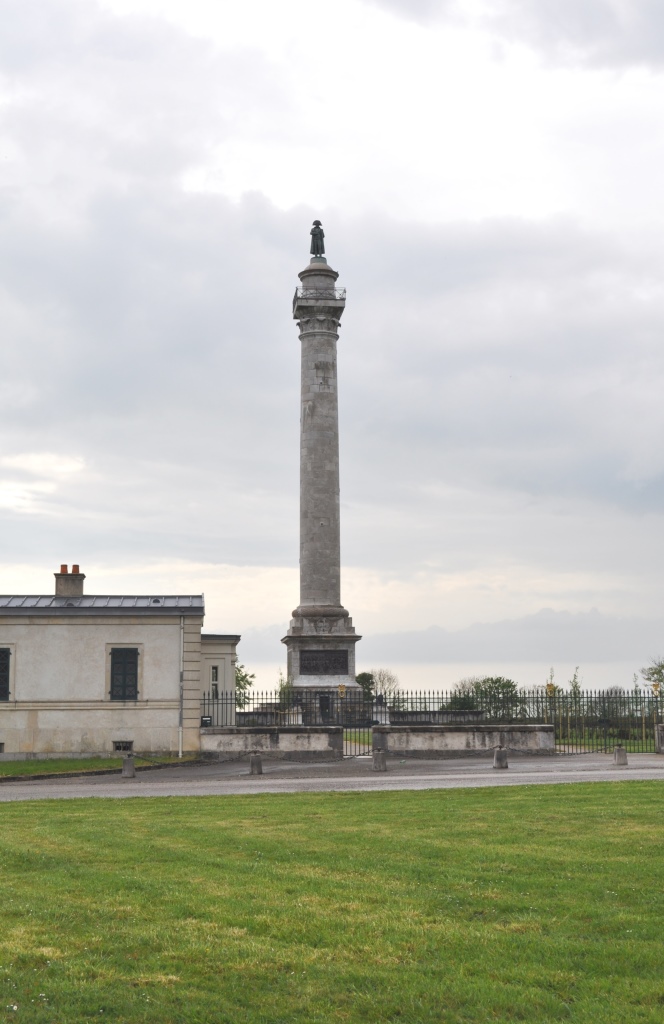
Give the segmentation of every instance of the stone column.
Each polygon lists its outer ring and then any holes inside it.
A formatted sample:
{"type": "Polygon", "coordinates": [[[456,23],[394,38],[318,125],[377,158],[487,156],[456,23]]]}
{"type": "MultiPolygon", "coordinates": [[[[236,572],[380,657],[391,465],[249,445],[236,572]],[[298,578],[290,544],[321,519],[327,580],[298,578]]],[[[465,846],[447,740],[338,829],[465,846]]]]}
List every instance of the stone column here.
{"type": "Polygon", "coordinates": [[[288,678],[294,686],[315,690],[337,688],[341,685],[356,688],[354,646],[358,639],[347,611],[341,604],[340,585],[339,437],[338,430],[337,357],[336,347],[340,322],[345,306],[345,290],[336,289],[337,272],[332,269],[323,255],[313,255],[310,264],[299,274],[301,285],[296,291],[293,303],[293,316],[298,322],[301,346],[300,520],[300,605],[294,610],[288,634],[283,640],[288,650],[288,678]]]}

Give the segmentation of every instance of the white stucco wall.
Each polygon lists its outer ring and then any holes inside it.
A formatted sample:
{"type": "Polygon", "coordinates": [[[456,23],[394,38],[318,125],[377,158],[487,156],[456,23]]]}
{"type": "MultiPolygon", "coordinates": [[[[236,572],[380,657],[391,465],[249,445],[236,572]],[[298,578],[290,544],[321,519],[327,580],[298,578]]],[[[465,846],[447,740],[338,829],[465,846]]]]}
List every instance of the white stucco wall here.
{"type": "Polygon", "coordinates": [[[131,741],[135,752],[170,753],[178,750],[178,701],[160,703],[160,707],[121,704],[117,702],[113,704],[40,708],[9,707],[5,705],[0,707],[0,740],[4,745],[4,755],[21,754],[112,754],[114,741],[131,741]]]}
{"type": "Polygon", "coordinates": [[[216,666],[218,670],[218,676],[217,685],[219,694],[230,691],[235,690],[235,667],[237,659],[235,644],[228,641],[224,641],[201,634],[201,689],[203,693],[210,693],[213,684],[212,675],[212,669],[216,666]]]}
{"type": "Polygon", "coordinates": [[[180,637],[179,619],[162,622],[78,620],[34,620],[9,624],[0,622],[0,646],[13,645],[13,701],[105,700],[108,696],[107,676],[110,659],[108,645],[138,646],[142,652],[139,658],[140,687],[139,698],[148,700],[177,698],[179,693],[180,637]]]}
{"type": "Polygon", "coordinates": [[[5,754],[46,752],[87,753],[113,751],[113,741],[130,740],[137,751],[165,752],[178,750],[181,649],[184,674],[184,751],[199,750],[200,700],[200,639],[202,618],[185,616],[182,634],[179,617],[97,616],[74,618],[64,616],[0,619],[0,646],[9,646],[13,652],[10,701],[0,703],[0,738],[5,754]],[[136,646],[139,650],[139,692],[137,701],[111,701],[109,695],[110,648],[114,646],[136,646]]]}

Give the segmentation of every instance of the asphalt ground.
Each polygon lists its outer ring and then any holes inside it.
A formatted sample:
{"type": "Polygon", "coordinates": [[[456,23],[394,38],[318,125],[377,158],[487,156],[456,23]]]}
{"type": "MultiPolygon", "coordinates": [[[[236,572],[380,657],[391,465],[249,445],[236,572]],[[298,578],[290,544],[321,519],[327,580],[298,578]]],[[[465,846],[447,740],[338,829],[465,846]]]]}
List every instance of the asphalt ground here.
{"type": "Polygon", "coordinates": [[[387,758],[387,772],[373,772],[371,756],[345,759],[341,762],[307,763],[263,760],[263,775],[250,777],[248,759],[193,766],[177,766],[139,773],[134,779],[125,779],[118,775],[30,781],[24,780],[8,782],[0,786],[0,802],[51,799],[199,796],[270,793],[412,790],[639,780],[664,779],[664,756],[649,754],[629,754],[627,767],[615,767],[612,755],[582,754],[533,758],[514,757],[506,770],[493,769],[491,760],[471,758],[436,760],[387,758]]]}

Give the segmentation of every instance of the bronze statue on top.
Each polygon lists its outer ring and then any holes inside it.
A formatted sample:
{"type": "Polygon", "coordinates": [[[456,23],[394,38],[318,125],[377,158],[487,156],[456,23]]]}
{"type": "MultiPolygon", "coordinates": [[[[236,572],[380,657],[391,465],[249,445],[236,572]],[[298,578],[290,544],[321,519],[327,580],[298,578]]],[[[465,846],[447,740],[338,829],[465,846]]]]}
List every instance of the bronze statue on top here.
{"type": "Polygon", "coordinates": [[[310,251],[311,255],[316,256],[323,256],[325,252],[324,237],[324,232],[322,228],[320,220],[315,220],[310,233],[312,237],[310,251]]]}

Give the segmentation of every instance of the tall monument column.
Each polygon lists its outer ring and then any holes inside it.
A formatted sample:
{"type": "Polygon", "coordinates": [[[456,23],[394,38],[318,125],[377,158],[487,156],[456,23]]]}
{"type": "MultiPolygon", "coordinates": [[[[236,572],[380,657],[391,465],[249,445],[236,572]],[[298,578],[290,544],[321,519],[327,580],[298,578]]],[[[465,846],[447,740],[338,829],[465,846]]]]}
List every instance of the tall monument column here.
{"type": "Polygon", "coordinates": [[[321,221],[315,221],[311,231],[311,262],[298,275],[302,285],[296,289],[293,304],[293,316],[298,322],[301,346],[300,503],[300,605],[294,610],[287,636],[283,639],[288,651],[288,678],[294,687],[321,690],[345,686],[355,687],[355,644],[361,638],[355,634],[350,616],[341,604],[340,581],[339,435],[338,430],[337,359],[336,347],[340,322],[345,306],[345,290],[336,289],[338,274],[327,263],[321,221]]]}

